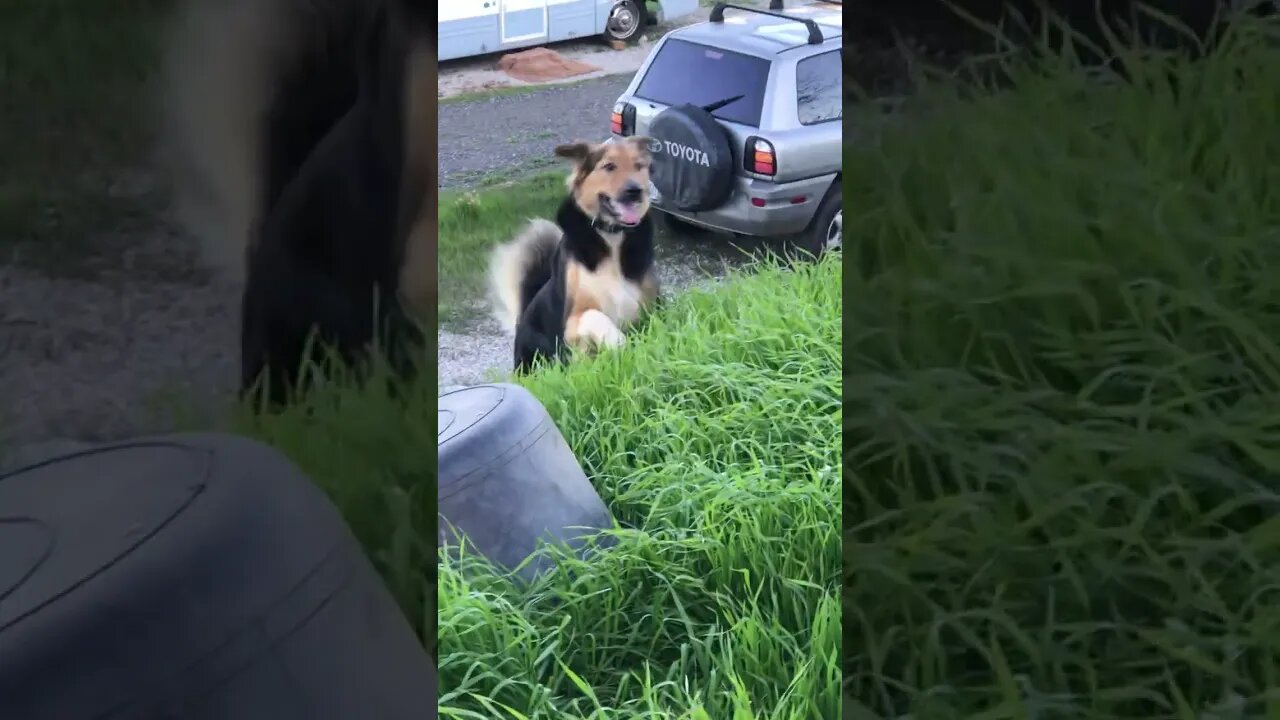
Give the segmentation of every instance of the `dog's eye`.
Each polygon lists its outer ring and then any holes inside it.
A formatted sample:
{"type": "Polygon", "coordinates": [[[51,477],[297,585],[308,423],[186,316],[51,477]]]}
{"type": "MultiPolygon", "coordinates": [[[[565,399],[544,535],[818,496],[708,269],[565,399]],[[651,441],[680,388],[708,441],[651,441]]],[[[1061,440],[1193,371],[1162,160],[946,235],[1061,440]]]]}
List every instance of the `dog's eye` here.
{"type": "Polygon", "coordinates": [[[614,172],[617,168],[616,164],[612,162],[607,162],[602,165],[602,168],[607,172],[614,172]]]}
{"type": "Polygon", "coordinates": [[[648,163],[636,163],[635,168],[638,171],[642,171],[648,168],[648,163]]]}

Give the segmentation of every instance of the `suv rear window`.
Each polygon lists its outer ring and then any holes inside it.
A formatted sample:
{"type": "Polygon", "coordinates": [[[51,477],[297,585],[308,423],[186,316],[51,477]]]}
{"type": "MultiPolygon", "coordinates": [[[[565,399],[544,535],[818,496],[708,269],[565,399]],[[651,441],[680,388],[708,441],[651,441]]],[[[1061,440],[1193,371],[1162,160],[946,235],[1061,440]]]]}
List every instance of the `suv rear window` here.
{"type": "Polygon", "coordinates": [[[739,99],[730,102],[711,112],[716,118],[753,127],[759,126],[770,66],[770,60],[672,38],[665,42],[652,61],[634,95],[666,105],[692,104],[698,106],[706,106],[741,95],[739,99]]]}
{"type": "Polygon", "coordinates": [[[842,66],[841,51],[832,51],[798,61],[796,69],[797,107],[799,121],[805,126],[842,118],[842,66]]]}

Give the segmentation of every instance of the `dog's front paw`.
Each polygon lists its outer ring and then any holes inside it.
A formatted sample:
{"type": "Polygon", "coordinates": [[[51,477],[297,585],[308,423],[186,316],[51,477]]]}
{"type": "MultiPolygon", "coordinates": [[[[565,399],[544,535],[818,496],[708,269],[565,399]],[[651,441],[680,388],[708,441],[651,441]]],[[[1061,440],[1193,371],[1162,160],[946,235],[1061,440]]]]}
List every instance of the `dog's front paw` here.
{"type": "Polygon", "coordinates": [[[578,324],[579,334],[588,341],[590,345],[597,347],[609,347],[616,348],[622,346],[625,342],[625,337],[623,333],[609,317],[600,311],[592,309],[584,312],[581,317],[578,324]]]}
{"type": "Polygon", "coordinates": [[[603,333],[599,341],[600,345],[612,348],[622,347],[625,343],[625,334],[615,326],[611,325],[607,330],[607,332],[603,333]]]}

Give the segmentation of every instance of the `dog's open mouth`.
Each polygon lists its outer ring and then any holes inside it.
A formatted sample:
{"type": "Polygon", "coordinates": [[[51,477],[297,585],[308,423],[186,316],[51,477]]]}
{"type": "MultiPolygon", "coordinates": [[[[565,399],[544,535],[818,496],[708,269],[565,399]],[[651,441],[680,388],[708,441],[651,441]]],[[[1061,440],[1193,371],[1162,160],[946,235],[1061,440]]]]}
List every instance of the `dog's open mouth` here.
{"type": "Polygon", "coordinates": [[[631,202],[622,200],[615,200],[602,193],[599,197],[601,210],[616,219],[619,224],[629,227],[633,227],[639,224],[643,218],[644,208],[642,201],[631,202]]]}

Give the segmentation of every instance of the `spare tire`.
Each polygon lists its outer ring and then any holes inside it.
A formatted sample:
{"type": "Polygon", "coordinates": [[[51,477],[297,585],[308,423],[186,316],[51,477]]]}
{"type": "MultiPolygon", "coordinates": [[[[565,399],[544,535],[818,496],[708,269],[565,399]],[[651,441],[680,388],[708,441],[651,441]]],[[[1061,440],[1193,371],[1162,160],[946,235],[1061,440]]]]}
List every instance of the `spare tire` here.
{"type": "Polygon", "coordinates": [[[228,435],[191,434],[142,439],[76,451],[0,475],[0,718],[30,720],[173,718],[192,720],[243,718],[298,720],[320,717],[416,720],[435,715],[436,675],[431,659],[349,529],[323,493],[284,455],[260,443],[228,435]]]}
{"type": "Polygon", "coordinates": [[[450,546],[456,552],[464,535],[472,550],[504,570],[518,570],[517,577],[528,582],[552,567],[552,558],[535,552],[543,541],[566,545],[583,557],[614,542],[599,531],[614,527],[614,520],[543,405],[527,390],[515,384],[499,383],[460,388],[441,394],[438,399],[438,546],[450,546]]]}
{"type": "Polygon", "coordinates": [[[650,150],[653,156],[652,181],[660,194],[663,205],[680,211],[695,212],[718,208],[729,198],[734,174],[734,160],[729,135],[710,113],[697,106],[686,104],[669,108],[660,113],[649,126],[650,150]]]}

